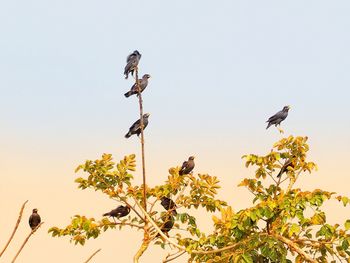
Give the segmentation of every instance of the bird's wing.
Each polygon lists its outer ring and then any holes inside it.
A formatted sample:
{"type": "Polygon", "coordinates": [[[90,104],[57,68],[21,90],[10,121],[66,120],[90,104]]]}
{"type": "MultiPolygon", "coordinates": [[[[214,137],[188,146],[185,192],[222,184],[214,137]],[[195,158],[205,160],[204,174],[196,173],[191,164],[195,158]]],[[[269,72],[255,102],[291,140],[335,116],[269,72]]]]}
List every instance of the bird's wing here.
{"type": "Polygon", "coordinates": [[[128,63],[135,57],[136,57],[135,53],[134,52],[130,54],[127,56],[126,62],[128,63]]]}
{"type": "Polygon", "coordinates": [[[187,163],[189,162],[185,161],[184,161],[182,165],[181,169],[183,169],[187,167],[187,163]]]}
{"type": "Polygon", "coordinates": [[[137,130],[140,126],[140,120],[137,120],[130,128],[130,130],[137,130]]]}
{"type": "Polygon", "coordinates": [[[33,216],[32,214],[29,218],[29,224],[31,227],[33,220],[33,216]]]}
{"type": "Polygon", "coordinates": [[[280,111],[278,112],[274,115],[269,118],[267,122],[275,121],[276,120],[282,118],[280,117],[284,115],[284,112],[282,111],[280,111]]]}

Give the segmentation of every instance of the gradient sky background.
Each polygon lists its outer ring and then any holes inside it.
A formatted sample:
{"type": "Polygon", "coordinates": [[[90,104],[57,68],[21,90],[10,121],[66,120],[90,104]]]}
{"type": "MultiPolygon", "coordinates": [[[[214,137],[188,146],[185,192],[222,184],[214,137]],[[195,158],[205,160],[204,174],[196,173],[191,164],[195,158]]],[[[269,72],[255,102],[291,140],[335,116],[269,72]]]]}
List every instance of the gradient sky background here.
{"type": "MultiPolygon", "coordinates": [[[[280,137],[276,129],[265,130],[265,120],[286,105],[292,106],[288,119],[282,124],[287,135],[309,135],[310,159],[319,164],[319,171],[312,175],[300,178],[299,186],[306,190],[321,188],[349,196],[350,119],[350,73],[350,1],[344,1],[183,1],[93,1],[69,0],[51,1],[43,0],[21,1],[0,1],[0,173],[1,177],[0,192],[0,249],[4,246],[13,228],[21,204],[28,199],[23,221],[13,243],[0,261],[9,262],[29,231],[27,220],[33,207],[37,207],[45,224],[32,238],[19,257],[17,262],[82,262],[96,249],[103,248],[92,262],[109,262],[119,254],[117,262],[130,262],[142,237],[141,231],[110,231],[83,247],[71,245],[66,238],[51,238],[47,233],[49,226],[66,226],[73,214],[81,214],[98,217],[116,205],[98,192],[76,190],[74,168],[87,159],[97,159],[104,152],[113,153],[117,161],[126,154],[140,152],[137,138],[123,138],[129,127],[138,117],[137,98],[125,99],[123,95],[132,85],[132,80],[124,81],[123,74],[126,56],[135,49],[141,51],[140,74],[148,73],[152,75],[149,86],[144,93],[144,110],[151,113],[146,140],[148,183],[154,185],[165,179],[169,167],[179,165],[190,155],[196,155],[196,173],[208,173],[219,177],[223,186],[220,197],[229,201],[236,210],[250,205],[251,195],[236,185],[245,177],[253,175],[253,169],[245,169],[240,157],[247,153],[265,154],[280,137]]],[[[350,217],[349,208],[343,208],[335,202],[328,207],[331,222],[339,222],[350,217]]],[[[152,247],[145,254],[142,262],[160,262],[166,251],[152,247]]],[[[209,214],[207,220],[200,223],[203,229],[211,230],[209,214]]],[[[141,173],[139,168],[135,176],[140,183],[141,173]]],[[[186,262],[184,257],[176,262],[186,262]]]]}

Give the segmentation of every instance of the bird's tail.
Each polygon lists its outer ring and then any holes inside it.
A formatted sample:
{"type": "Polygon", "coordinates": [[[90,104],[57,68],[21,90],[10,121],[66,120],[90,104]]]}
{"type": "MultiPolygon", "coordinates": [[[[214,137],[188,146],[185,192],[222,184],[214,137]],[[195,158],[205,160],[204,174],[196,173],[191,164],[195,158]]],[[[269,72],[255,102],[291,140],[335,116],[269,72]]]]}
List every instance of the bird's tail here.
{"type": "Polygon", "coordinates": [[[109,213],[105,213],[101,216],[109,216],[109,213]]]}
{"type": "Polygon", "coordinates": [[[123,95],[127,98],[132,95],[132,92],[130,91],[128,92],[123,95]]]}
{"type": "Polygon", "coordinates": [[[131,135],[130,130],[125,136],[125,138],[129,138],[131,135]]]}
{"type": "Polygon", "coordinates": [[[266,128],[267,129],[273,124],[269,123],[268,124],[266,128]]]}
{"type": "Polygon", "coordinates": [[[277,178],[281,177],[282,173],[282,170],[278,173],[277,178]]]}

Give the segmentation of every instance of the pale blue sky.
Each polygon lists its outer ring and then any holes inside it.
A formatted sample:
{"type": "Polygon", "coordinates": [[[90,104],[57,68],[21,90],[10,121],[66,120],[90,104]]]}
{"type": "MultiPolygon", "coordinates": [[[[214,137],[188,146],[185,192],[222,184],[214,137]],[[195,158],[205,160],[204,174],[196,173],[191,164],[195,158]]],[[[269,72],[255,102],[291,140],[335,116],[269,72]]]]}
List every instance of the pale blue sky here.
{"type": "Polygon", "coordinates": [[[48,132],[66,127],[77,134],[91,126],[90,122],[101,122],[105,128],[119,136],[137,115],[134,100],[127,100],[121,95],[131,86],[131,81],[125,81],[122,74],[126,55],[135,48],[142,51],[141,72],[153,75],[149,88],[145,93],[145,108],[152,113],[152,129],[161,133],[170,129],[175,133],[182,133],[181,124],[199,133],[198,127],[213,131],[219,126],[233,132],[243,124],[255,129],[264,128],[266,118],[288,104],[292,105],[290,120],[294,131],[307,131],[314,127],[323,128],[322,120],[331,125],[341,125],[349,131],[349,103],[350,35],[349,2],[345,1],[294,1],[289,3],[278,1],[221,1],[215,4],[211,1],[178,1],[170,4],[163,1],[3,1],[0,5],[0,27],[1,31],[0,52],[0,86],[2,90],[1,118],[7,129],[27,129],[36,133],[42,131],[48,132]],[[202,122],[209,119],[215,126],[202,122]]]}
{"type": "MultiPolygon", "coordinates": [[[[155,185],[171,165],[181,164],[184,159],[193,154],[197,156],[197,169],[202,172],[216,173],[226,186],[224,198],[232,198],[227,190],[236,186],[244,173],[240,156],[249,152],[266,153],[274,141],[280,138],[275,129],[265,130],[267,118],[287,105],[292,106],[288,119],[282,125],[288,135],[309,135],[313,157],[320,167],[320,180],[309,180],[308,187],[329,186],[328,175],[336,165],[339,172],[332,174],[333,178],[348,179],[347,163],[350,152],[350,73],[350,1],[231,1],[153,1],[82,1],[62,0],[58,1],[38,0],[27,1],[5,0],[0,2],[0,169],[0,173],[4,178],[0,190],[0,200],[4,200],[3,193],[12,201],[5,206],[16,216],[18,206],[25,197],[31,199],[40,210],[52,217],[47,224],[48,229],[60,215],[66,221],[81,204],[60,202],[62,190],[79,201],[83,193],[75,190],[73,169],[87,158],[94,159],[104,152],[118,154],[116,159],[132,152],[140,153],[137,138],[123,139],[130,125],[139,117],[136,97],[125,99],[123,95],[132,85],[132,79],[124,80],[123,73],[126,56],[135,49],[141,51],[140,74],[149,73],[152,77],[144,95],[145,111],[151,113],[149,126],[146,131],[147,162],[150,173],[149,182],[155,185]],[[49,193],[57,210],[51,212],[49,205],[40,204],[40,197],[49,193]],[[12,194],[5,185],[24,186],[29,191],[12,194]]],[[[348,191],[348,187],[339,180],[332,180],[332,190],[348,191]]],[[[82,251],[75,260],[84,258],[88,251],[82,251]]],[[[98,214],[105,210],[105,206],[91,213],[98,214]]],[[[40,240],[47,243],[47,235],[40,240]]],[[[109,253],[107,249],[104,254],[107,260],[109,253]]],[[[36,258],[34,252],[27,258],[36,258]]]]}

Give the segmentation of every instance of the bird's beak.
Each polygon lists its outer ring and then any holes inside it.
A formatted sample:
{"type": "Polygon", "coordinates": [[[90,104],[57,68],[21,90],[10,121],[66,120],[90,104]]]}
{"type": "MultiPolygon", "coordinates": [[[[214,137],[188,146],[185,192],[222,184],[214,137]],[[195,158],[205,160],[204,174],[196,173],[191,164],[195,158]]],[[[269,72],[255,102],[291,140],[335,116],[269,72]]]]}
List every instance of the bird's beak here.
{"type": "Polygon", "coordinates": [[[292,106],[288,105],[288,109],[291,109],[291,107],[292,106]]]}

